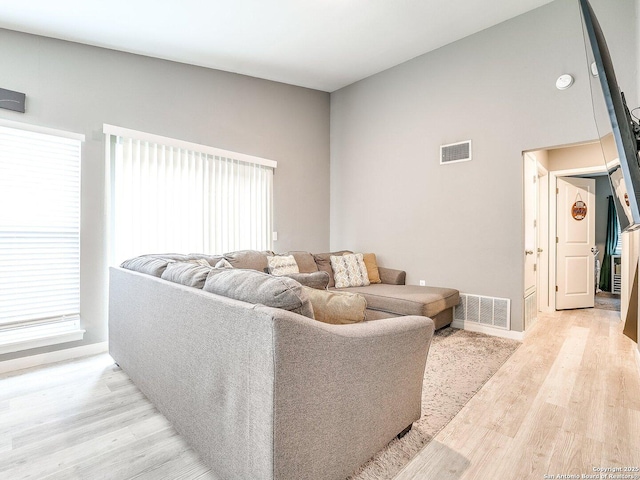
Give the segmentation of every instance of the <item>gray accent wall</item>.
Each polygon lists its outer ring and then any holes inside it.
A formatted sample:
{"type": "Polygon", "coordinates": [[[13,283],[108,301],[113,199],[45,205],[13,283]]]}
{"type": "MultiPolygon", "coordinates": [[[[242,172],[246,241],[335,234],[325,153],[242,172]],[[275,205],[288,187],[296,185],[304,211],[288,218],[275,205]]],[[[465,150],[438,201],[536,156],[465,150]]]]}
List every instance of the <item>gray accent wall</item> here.
{"type": "Polygon", "coordinates": [[[81,312],[83,326],[87,330],[84,341],[23,352],[0,355],[0,361],[36,353],[107,341],[106,307],[107,293],[105,178],[104,140],[101,127],[106,123],[276,160],[278,165],[274,179],[274,215],[278,241],[273,244],[277,251],[296,250],[327,251],[329,244],[329,94],[260,79],[0,29],[0,87],[23,92],[27,95],[25,115],[0,109],[0,118],[85,134],[82,163],[81,312]]]}
{"type": "MultiPolygon", "coordinates": [[[[446,286],[471,294],[511,298],[512,330],[523,330],[523,151],[584,142],[598,138],[594,123],[578,1],[558,0],[552,3],[339,90],[331,94],[331,247],[376,252],[382,265],[407,270],[407,283],[446,286]],[[439,166],[439,145],[472,139],[473,161],[439,166]],[[555,89],[555,80],[564,72],[575,76],[575,84],[565,92],[555,89]]],[[[629,104],[637,104],[635,0],[591,1],[605,31],[621,87],[627,91],[629,104]]]]}

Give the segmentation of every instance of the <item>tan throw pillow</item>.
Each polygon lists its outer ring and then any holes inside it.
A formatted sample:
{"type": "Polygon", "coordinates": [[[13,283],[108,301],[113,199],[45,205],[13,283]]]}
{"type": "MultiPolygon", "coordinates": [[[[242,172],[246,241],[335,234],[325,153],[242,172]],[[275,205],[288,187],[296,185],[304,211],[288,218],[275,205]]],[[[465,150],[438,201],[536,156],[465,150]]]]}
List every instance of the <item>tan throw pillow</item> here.
{"type": "Polygon", "coordinates": [[[267,256],[269,274],[270,273],[275,276],[279,276],[296,273],[300,273],[295,258],[291,255],[279,255],[277,256],[267,256]]]}
{"type": "Polygon", "coordinates": [[[334,324],[348,324],[361,322],[365,320],[366,300],[362,295],[355,293],[330,291],[314,289],[310,287],[303,286],[302,288],[311,302],[315,319],[325,323],[334,324]]]}
{"type": "Polygon", "coordinates": [[[331,256],[330,261],[334,274],[335,288],[366,286],[370,284],[365,264],[364,263],[363,256],[360,252],[359,254],[347,254],[340,256],[331,256]]]}
{"type": "Polygon", "coordinates": [[[371,284],[376,284],[381,283],[377,261],[375,253],[364,253],[363,258],[366,268],[369,280],[371,284]]]}

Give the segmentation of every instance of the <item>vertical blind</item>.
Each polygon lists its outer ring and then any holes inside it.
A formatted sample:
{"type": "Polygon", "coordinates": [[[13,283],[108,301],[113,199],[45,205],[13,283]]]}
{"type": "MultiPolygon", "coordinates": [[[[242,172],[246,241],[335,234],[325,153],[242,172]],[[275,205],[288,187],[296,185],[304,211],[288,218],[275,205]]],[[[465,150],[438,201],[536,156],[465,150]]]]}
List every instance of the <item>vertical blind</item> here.
{"type": "Polygon", "coordinates": [[[35,321],[55,321],[79,315],[80,307],[80,176],[81,140],[73,139],[0,126],[0,327],[14,326],[35,321]]]}
{"type": "Polygon", "coordinates": [[[109,135],[112,176],[112,231],[114,263],[119,263],[128,258],[147,253],[219,253],[243,249],[270,249],[272,242],[272,205],[273,167],[204,151],[167,144],[171,139],[161,143],[144,139],[115,135],[109,135]]]}

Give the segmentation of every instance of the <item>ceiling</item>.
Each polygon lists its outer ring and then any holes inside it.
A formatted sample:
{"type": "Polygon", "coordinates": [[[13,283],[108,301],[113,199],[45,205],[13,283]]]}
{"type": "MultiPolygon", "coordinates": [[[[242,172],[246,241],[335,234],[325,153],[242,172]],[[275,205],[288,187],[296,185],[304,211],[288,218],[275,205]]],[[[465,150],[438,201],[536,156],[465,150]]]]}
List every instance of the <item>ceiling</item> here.
{"type": "Polygon", "coordinates": [[[551,0],[217,0],[26,0],[0,2],[0,27],[35,34],[247,75],[330,92],[553,1],[551,0]]]}

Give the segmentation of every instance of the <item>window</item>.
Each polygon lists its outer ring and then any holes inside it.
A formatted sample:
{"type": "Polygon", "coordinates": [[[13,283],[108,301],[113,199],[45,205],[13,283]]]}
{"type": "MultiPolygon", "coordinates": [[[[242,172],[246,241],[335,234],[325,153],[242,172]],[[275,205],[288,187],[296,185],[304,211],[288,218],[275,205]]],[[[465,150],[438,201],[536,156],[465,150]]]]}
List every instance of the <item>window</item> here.
{"type": "Polygon", "coordinates": [[[82,339],[83,332],[80,328],[80,166],[82,136],[38,128],[27,130],[25,126],[19,127],[0,125],[0,231],[0,354],[24,349],[82,339]]]}
{"type": "Polygon", "coordinates": [[[112,263],[118,264],[128,258],[147,253],[219,253],[243,249],[272,249],[272,204],[273,174],[277,162],[112,126],[105,125],[110,168],[112,263]]]}

